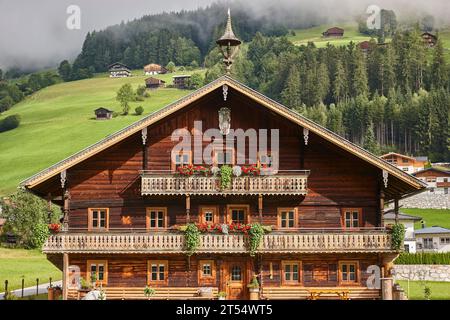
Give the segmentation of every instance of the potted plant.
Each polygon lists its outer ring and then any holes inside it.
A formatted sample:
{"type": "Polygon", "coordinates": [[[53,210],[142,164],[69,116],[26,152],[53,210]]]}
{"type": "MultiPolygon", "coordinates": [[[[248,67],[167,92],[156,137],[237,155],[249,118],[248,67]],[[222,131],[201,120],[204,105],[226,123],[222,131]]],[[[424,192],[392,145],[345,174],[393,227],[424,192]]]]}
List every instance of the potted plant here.
{"type": "Polygon", "coordinates": [[[48,227],[51,234],[58,234],[61,230],[61,225],[57,223],[51,223],[53,224],[49,224],[48,227]]]}
{"type": "Polygon", "coordinates": [[[227,295],[225,291],[220,291],[218,294],[218,300],[226,300],[226,297],[227,295]]]}
{"type": "Polygon", "coordinates": [[[155,293],[155,289],[151,288],[147,286],[144,288],[144,292],[145,298],[146,296],[149,301],[152,295],[153,296],[155,293]]]}
{"type": "Polygon", "coordinates": [[[59,299],[62,295],[62,289],[60,286],[56,286],[50,285],[48,288],[48,300],[59,300],[59,299]]]}
{"type": "Polygon", "coordinates": [[[251,282],[247,285],[247,287],[249,290],[249,295],[250,295],[249,299],[252,300],[259,300],[259,292],[260,286],[256,275],[253,275],[251,282]]]}

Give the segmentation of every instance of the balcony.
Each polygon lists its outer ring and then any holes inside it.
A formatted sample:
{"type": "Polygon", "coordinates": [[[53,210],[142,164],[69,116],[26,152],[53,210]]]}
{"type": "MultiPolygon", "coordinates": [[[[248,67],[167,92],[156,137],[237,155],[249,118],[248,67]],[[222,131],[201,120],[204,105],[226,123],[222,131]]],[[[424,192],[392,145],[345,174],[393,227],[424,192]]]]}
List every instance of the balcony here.
{"type": "MultiPolygon", "coordinates": [[[[51,236],[44,245],[43,249],[45,253],[146,253],[185,253],[185,239],[182,233],[152,234],[143,233],[97,234],[86,234],[64,233],[51,236]]],[[[391,236],[385,231],[379,230],[371,231],[345,232],[332,231],[285,234],[268,234],[263,236],[258,252],[263,253],[312,253],[391,252],[391,236]]],[[[242,234],[232,234],[228,235],[218,234],[201,234],[200,243],[197,253],[248,253],[248,237],[242,234]]]]}
{"type": "Polygon", "coordinates": [[[256,176],[249,176],[233,177],[229,188],[222,189],[220,185],[220,178],[211,176],[192,176],[188,177],[178,176],[171,174],[164,174],[146,171],[142,173],[141,188],[142,195],[221,195],[306,195],[307,191],[307,179],[309,175],[309,171],[301,170],[303,171],[286,171],[276,175],[256,176]]]}

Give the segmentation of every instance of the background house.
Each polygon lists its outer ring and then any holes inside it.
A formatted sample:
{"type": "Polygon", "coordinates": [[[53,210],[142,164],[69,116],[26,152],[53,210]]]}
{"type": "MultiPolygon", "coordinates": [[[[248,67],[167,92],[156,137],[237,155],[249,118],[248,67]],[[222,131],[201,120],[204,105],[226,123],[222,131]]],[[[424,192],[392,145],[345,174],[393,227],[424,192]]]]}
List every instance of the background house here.
{"type": "Polygon", "coordinates": [[[113,116],[113,111],[107,109],[103,107],[100,107],[93,112],[95,112],[96,120],[108,120],[112,118],[113,116]]]}
{"type": "MultiPolygon", "coordinates": [[[[398,215],[398,222],[404,225],[405,231],[404,248],[406,252],[415,253],[416,251],[416,242],[414,230],[414,223],[423,219],[420,217],[408,215],[404,213],[400,212],[398,215]]],[[[385,211],[384,218],[384,226],[393,225],[396,223],[395,219],[396,219],[394,210],[393,209],[385,211]]]]}
{"type": "Polygon", "coordinates": [[[191,76],[189,75],[181,75],[177,76],[173,76],[173,86],[176,88],[181,89],[185,89],[189,87],[189,84],[191,76]]]}
{"type": "Polygon", "coordinates": [[[422,252],[450,252],[450,230],[442,227],[436,226],[432,226],[434,227],[423,228],[415,231],[416,242],[417,246],[417,251],[422,252]]]}
{"type": "Polygon", "coordinates": [[[398,153],[390,152],[379,157],[397,167],[403,171],[412,174],[419,171],[424,170],[425,165],[428,161],[428,157],[414,157],[403,155],[398,153]]]}
{"type": "Polygon", "coordinates": [[[435,46],[437,42],[437,36],[434,35],[428,32],[426,32],[421,35],[421,36],[427,46],[430,48],[435,46]]]}
{"type": "Polygon", "coordinates": [[[344,29],[337,27],[334,27],[330,28],[321,34],[325,37],[342,37],[344,34],[344,29]]]}
{"type": "Polygon", "coordinates": [[[150,78],[145,79],[145,83],[147,88],[150,89],[155,89],[166,86],[165,85],[165,81],[152,77],[148,77],[150,78]]]}
{"type": "Polygon", "coordinates": [[[165,67],[161,66],[162,65],[152,63],[145,66],[144,67],[144,74],[147,75],[153,75],[162,74],[166,74],[168,71],[165,67]]]}
{"type": "Polygon", "coordinates": [[[446,171],[435,168],[428,168],[414,173],[414,176],[423,181],[427,183],[428,187],[428,192],[438,194],[449,195],[450,181],[450,171],[446,171]]]}
{"type": "Polygon", "coordinates": [[[116,78],[129,77],[131,76],[131,71],[129,67],[121,63],[117,62],[107,67],[110,73],[110,77],[112,78],[116,78]]]}

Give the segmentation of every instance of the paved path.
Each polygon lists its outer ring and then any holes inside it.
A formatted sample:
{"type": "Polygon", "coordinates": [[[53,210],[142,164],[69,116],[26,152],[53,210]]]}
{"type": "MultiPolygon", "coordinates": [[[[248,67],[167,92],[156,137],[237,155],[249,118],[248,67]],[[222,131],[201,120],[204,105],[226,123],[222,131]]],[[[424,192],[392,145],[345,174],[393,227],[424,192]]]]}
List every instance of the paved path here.
{"type": "MultiPolygon", "coordinates": [[[[36,295],[36,290],[37,292],[36,286],[34,286],[25,288],[24,289],[23,297],[29,296],[36,295]]],[[[40,284],[38,288],[38,294],[48,293],[47,292],[47,290],[49,286],[49,283],[43,283],[45,284],[40,284]]],[[[22,292],[21,289],[17,289],[12,291],[13,294],[20,298],[22,296],[22,292]]],[[[52,282],[53,287],[54,286],[59,286],[63,285],[61,279],[60,281],[56,281],[52,282]]],[[[4,292],[3,292],[1,293],[0,294],[0,300],[4,300],[4,292]]]]}

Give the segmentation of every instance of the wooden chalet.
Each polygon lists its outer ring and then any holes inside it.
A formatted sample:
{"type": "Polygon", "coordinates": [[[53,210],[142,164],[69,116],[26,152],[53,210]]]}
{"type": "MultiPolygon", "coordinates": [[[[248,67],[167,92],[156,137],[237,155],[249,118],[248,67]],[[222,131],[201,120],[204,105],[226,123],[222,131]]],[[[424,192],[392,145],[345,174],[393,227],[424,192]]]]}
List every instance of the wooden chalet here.
{"type": "MultiPolygon", "coordinates": [[[[23,188],[62,207],[64,212],[62,232],[51,236],[42,248],[48,259],[63,271],[63,299],[79,299],[83,294],[75,275],[92,280],[106,292],[106,299],[146,299],[143,289],[147,286],[155,289],[154,299],[209,299],[217,297],[218,292],[225,292],[228,299],[392,299],[393,289],[390,271],[398,252],[393,246],[391,231],[384,226],[383,213],[385,201],[394,201],[397,214],[399,199],[425,190],[424,183],[374,155],[228,76],[223,76],[196,91],[25,180],[20,184],[23,188]],[[211,147],[214,169],[225,163],[235,167],[237,157],[243,156],[247,165],[237,168],[250,174],[234,174],[227,185],[221,185],[221,178],[213,174],[181,174],[191,164],[199,165],[199,160],[187,148],[173,154],[178,141],[171,140],[174,130],[181,129],[191,134],[219,128],[227,144],[211,147]],[[272,136],[267,153],[259,153],[256,159],[249,159],[250,145],[238,154],[239,143],[230,129],[279,130],[279,148],[274,147],[272,136]],[[266,231],[250,251],[251,238],[244,230],[260,223],[266,231]],[[200,230],[197,246],[189,252],[185,229],[194,225],[200,230]],[[260,168],[279,157],[279,168],[270,175],[259,175],[248,168],[260,168]],[[368,267],[380,269],[382,289],[369,281],[368,267]],[[260,287],[250,289],[246,286],[256,277],[260,287]]],[[[206,147],[212,140],[203,138],[199,147],[206,147]]],[[[226,29],[231,31],[231,19],[229,15],[226,29]]],[[[192,148],[196,138],[184,146],[192,148]]],[[[230,45],[229,36],[224,43],[230,45]]]]}
{"type": "Polygon", "coordinates": [[[161,66],[162,65],[152,63],[145,66],[144,67],[144,74],[147,75],[153,75],[162,74],[166,74],[168,71],[165,67],[161,66]]]}
{"type": "Polygon", "coordinates": [[[330,28],[321,34],[324,36],[322,37],[343,37],[345,30],[341,28],[337,27],[334,27],[330,28]]]}
{"type": "Polygon", "coordinates": [[[175,88],[182,89],[187,89],[189,86],[189,84],[191,77],[190,75],[180,75],[176,76],[173,76],[173,85],[175,88]]]}
{"type": "Polygon", "coordinates": [[[427,183],[429,188],[446,188],[447,190],[446,194],[448,194],[448,190],[450,187],[450,171],[447,171],[436,168],[428,168],[414,173],[415,177],[427,183]]]}
{"type": "Polygon", "coordinates": [[[96,119],[97,120],[107,120],[112,119],[113,115],[113,111],[110,110],[106,108],[102,107],[100,107],[94,111],[96,119]]]}
{"type": "Polygon", "coordinates": [[[145,79],[145,83],[147,88],[150,89],[155,89],[166,86],[165,85],[165,81],[152,77],[148,77],[150,78],[145,79]]]}
{"type": "Polygon", "coordinates": [[[423,170],[428,161],[428,157],[414,157],[401,154],[392,152],[390,152],[379,157],[397,167],[403,171],[412,174],[419,171],[423,170]]]}
{"type": "MultiPolygon", "coordinates": [[[[63,271],[64,279],[69,278],[69,266],[78,266],[82,276],[88,278],[94,273],[110,298],[145,298],[142,292],[146,284],[157,289],[158,294],[176,297],[181,294],[194,299],[200,287],[211,287],[215,291],[227,291],[229,300],[249,298],[247,285],[253,275],[258,275],[261,286],[260,297],[266,299],[288,298],[303,299],[316,292],[348,294],[350,298],[381,298],[381,290],[367,288],[367,266],[374,265],[382,267],[386,278],[389,274],[390,266],[398,252],[392,248],[390,231],[383,226],[383,202],[398,199],[422,190],[424,183],[320,126],[225,75],[197,91],[41,172],[23,182],[22,187],[63,207],[65,231],[49,238],[42,251],[63,271]],[[178,164],[171,161],[170,151],[174,145],[170,134],[177,128],[193,129],[194,120],[203,120],[204,129],[218,127],[217,113],[224,105],[231,110],[231,128],[276,128],[280,130],[280,172],[274,176],[262,177],[254,176],[236,177],[228,190],[218,190],[215,177],[194,176],[187,178],[175,174],[178,164]],[[258,223],[272,227],[272,232],[264,235],[255,257],[249,256],[247,235],[238,233],[201,233],[198,251],[192,256],[187,258],[184,234],[177,228],[188,223],[258,223]],[[225,102],[223,91],[226,86],[227,97],[225,102]]],[[[77,287],[65,286],[64,298],[77,298],[77,287]]],[[[191,154],[181,156],[185,164],[192,162],[191,154]]]]}
{"type": "Polygon", "coordinates": [[[110,77],[113,78],[117,78],[130,77],[131,75],[131,71],[129,67],[121,63],[117,62],[113,64],[112,63],[109,67],[108,65],[108,69],[110,73],[110,77]]]}
{"type": "Polygon", "coordinates": [[[431,48],[435,46],[437,42],[437,36],[433,34],[428,32],[423,32],[421,36],[424,42],[427,47],[431,48]]]}

